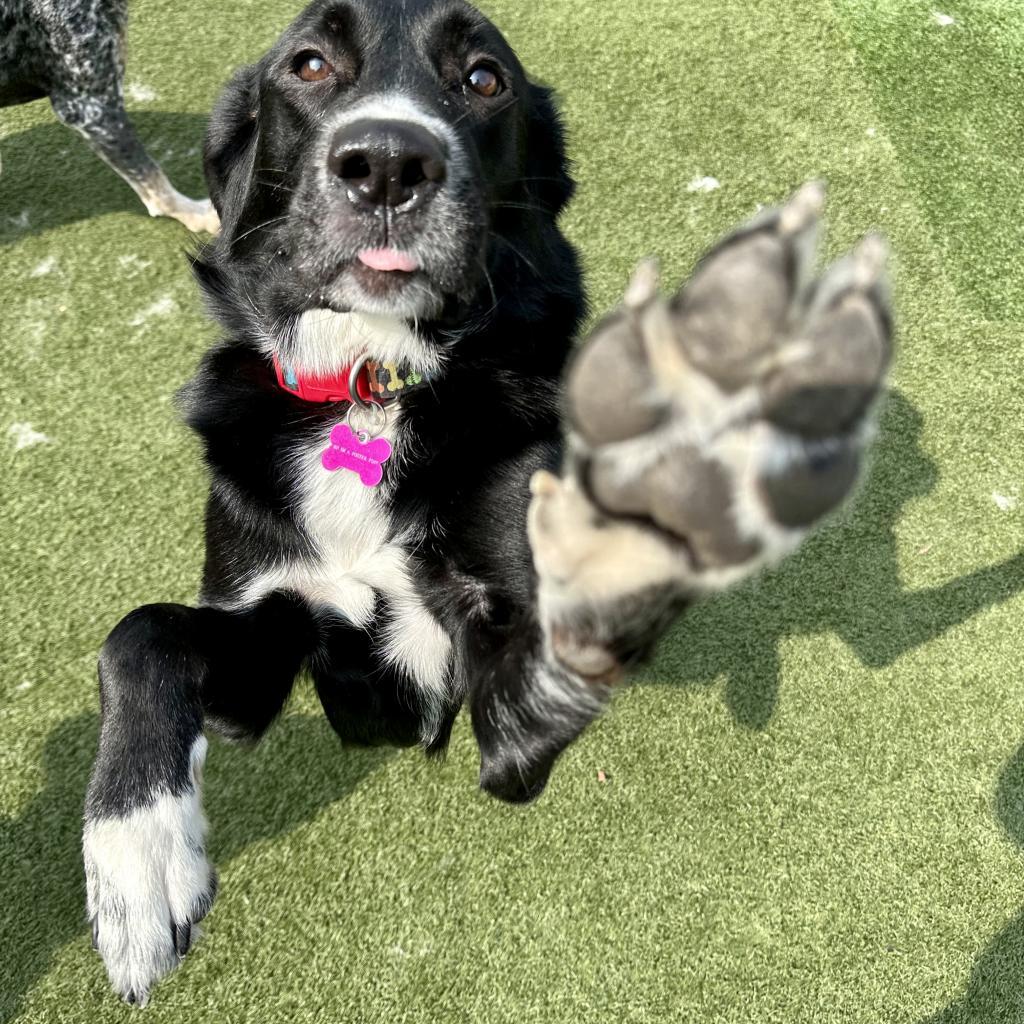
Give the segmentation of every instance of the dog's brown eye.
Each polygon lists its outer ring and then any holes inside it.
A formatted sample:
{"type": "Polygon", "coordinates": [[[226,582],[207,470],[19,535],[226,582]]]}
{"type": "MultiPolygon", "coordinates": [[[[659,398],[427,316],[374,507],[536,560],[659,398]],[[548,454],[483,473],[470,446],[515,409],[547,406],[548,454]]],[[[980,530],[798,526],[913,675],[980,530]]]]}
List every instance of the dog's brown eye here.
{"type": "Polygon", "coordinates": [[[469,72],[466,78],[466,83],[473,91],[482,96],[489,98],[498,95],[503,89],[503,83],[496,73],[486,65],[478,65],[469,72]]]}
{"type": "Polygon", "coordinates": [[[296,65],[296,73],[303,81],[310,82],[321,81],[327,78],[334,70],[330,64],[322,55],[314,53],[299,56],[296,65]]]}

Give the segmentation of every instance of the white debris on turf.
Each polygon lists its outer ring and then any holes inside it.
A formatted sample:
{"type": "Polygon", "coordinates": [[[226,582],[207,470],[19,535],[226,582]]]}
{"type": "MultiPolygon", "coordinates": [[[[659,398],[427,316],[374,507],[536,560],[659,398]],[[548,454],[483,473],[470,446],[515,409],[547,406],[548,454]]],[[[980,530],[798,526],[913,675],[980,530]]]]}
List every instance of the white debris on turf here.
{"type": "Polygon", "coordinates": [[[57,265],[57,261],[56,257],[51,255],[40,261],[32,270],[29,276],[35,278],[48,275],[56,269],[57,265]]]}
{"type": "Polygon", "coordinates": [[[710,176],[697,176],[688,183],[687,187],[687,191],[693,193],[699,192],[708,193],[716,190],[721,187],[720,181],[714,177],[710,176]]]}
{"type": "Polygon", "coordinates": [[[40,444],[51,444],[51,440],[46,434],[34,429],[30,423],[24,422],[12,423],[8,430],[8,435],[13,440],[15,452],[40,444]]]}
{"type": "Polygon", "coordinates": [[[135,254],[126,254],[118,257],[118,263],[123,270],[132,272],[128,276],[132,276],[147,269],[151,266],[153,261],[144,259],[135,254]]]}
{"type": "Polygon", "coordinates": [[[145,325],[151,318],[168,316],[177,310],[177,304],[173,297],[168,294],[160,297],[144,309],[138,312],[130,321],[130,325],[137,327],[145,325]]]}
{"type": "Polygon", "coordinates": [[[157,97],[156,92],[150,87],[138,82],[131,82],[125,88],[125,93],[128,99],[140,103],[145,103],[154,101],[157,97]]]}

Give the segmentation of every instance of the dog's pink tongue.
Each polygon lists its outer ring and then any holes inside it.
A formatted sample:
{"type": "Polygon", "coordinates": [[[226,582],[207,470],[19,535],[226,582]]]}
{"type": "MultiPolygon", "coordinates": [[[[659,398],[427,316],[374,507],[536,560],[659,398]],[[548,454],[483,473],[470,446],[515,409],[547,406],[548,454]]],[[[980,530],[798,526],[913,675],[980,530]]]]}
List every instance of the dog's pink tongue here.
{"type": "Polygon", "coordinates": [[[415,258],[408,253],[389,247],[388,248],[370,249],[364,250],[358,253],[358,259],[365,265],[375,270],[382,271],[396,271],[411,272],[417,270],[419,265],[415,258]]]}

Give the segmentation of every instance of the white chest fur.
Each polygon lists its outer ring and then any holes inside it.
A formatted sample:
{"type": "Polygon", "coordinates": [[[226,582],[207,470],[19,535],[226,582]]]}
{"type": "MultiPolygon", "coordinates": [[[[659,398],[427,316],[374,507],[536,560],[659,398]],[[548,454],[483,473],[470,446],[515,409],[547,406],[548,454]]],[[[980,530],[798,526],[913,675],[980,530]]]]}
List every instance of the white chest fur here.
{"type": "MultiPolygon", "coordinates": [[[[411,367],[426,376],[437,374],[443,363],[442,354],[436,346],[429,344],[403,321],[379,315],[353,312],[341,313],[326,308],[304,312],[296,322],[290,336],[286,361],[288,365],[301,372],[315,376],[331,375],[350,365],[362,355],[368,355],[380,362],[390,362],[411,367]]],[[[268,355],[278,355],[277,342],[268,336],[266,340],[268,355]]]]}
{"type": "MultiPolygon", "coordinates": [[[[313,443],[295,453],[297,491],[299,495],[296,519],[317,553],[312,561],[289,567],[288,571],[300,592],[313,603],[338,610],[355,625],[368,626],[374,612],[375,590],[388,595],[397,585],[402,590],[408,581],[407,559],[401,546],[391,539],[391,520],[378,489],[365,486],[357,473],[347,469],[328,471],[321,464],[321,454],[327,447],[331,425],[313,443]]],[[[395,446],[396,418],[392,411],[382,436],[395,446]]]]}
{"type": "MultiPolygon", "coordinates": [[[[349,470],[327,471],[320,462],[334,424],[327,424],[321,433],[293,452],[297,521],[313,548],[312,556],[269,568],[246,582],[239,604],[249,605],[274,590],[286,589],[301,595],[316,609],[339,616],[371,632],[382,659],[408,672],[425,696],[441,697],[449,690],[451,641],[423,603],[412,580],[413,564],[403,538],[394,536],[390,515],[378,489],[365,486],[357,474],[349,470]],[[378,595],[384,599],[387,613],[383,621],[374,622],[378,595]]],[[[304,372],[330,373],[366,353],[433,373],[439,369],[438,356],[404,324],[356,315],[316,311],[306,314],[296,328],[293,362],[304,372]]],[[[382,434],[396,448],[390,464],[396,467],[401,461],[400,403],[389,407],[387,424],[382,434]]]]}

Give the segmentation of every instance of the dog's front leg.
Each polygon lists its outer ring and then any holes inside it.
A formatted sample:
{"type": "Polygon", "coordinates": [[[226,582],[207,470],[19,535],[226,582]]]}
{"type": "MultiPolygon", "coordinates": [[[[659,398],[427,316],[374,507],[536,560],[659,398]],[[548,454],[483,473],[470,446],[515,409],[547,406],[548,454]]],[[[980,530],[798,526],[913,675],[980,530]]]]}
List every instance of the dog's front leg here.
{"type": "Polygon", "coordinates": [[[468,663],[472,681],[469,701],[473,728],[481,756],[480,786],[490,794],[510,803],[524,803],[533,800],[543,791],[556,758],[602,710],[608,689],[600,680],[587,681],[554,659],[538,622],[526,613],[499,641],[489,645],[468,663]]]}
{"type": "Polygon", "coordinates": [[[189,951],[197,922],[209,911],[217,881],[205,853],[206,824],[201,807],[201,774],[206,751],[204,724],[235,738],[258,738],[282,708],[296,674],[315,641],[315,627],[306,606],[287,595],[273,595],[252,608],[236,612],[176,605],[148,605],[129,614],[111,633],[100,656],[101,740],[87,795],[83,839],[88,905],[94,944],[103,957],[113,987],[130,1003],[146,1003],[152,985],[189,951]]]}
{"type": "Polygon", "coordinates": [[[886,246],[872,236],[817,279],[811,265],[824,192],[812,183],[780,209],[767,211],[713,248],[677,295],[663,300],[651,265],[641,266],[619,311],[599,325],[570,370],[567,388],[571,430],[563,479],[541,472],[532,482],[529,534],[538,577],[538,608],[547,648],[566,672],[605,687],[645,655],[684,604],[720,590],[793,552],[817,522],[844,499],[857,480],[871,412],[891,355],[891,321],[884,270],[886,246]]]}

